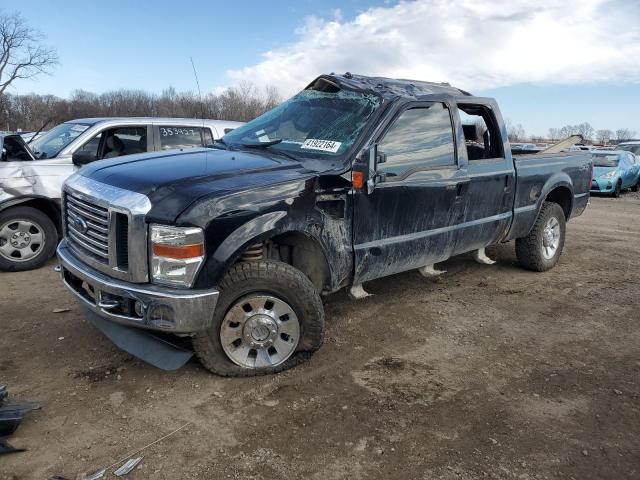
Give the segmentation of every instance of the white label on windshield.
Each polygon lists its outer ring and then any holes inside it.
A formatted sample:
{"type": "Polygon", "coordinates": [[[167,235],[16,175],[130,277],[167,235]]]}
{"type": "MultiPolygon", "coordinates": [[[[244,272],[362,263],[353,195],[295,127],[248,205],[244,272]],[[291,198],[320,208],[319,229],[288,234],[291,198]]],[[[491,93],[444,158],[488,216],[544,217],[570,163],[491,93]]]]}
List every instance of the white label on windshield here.
{"type": "Polygon", "coordinates": [[[329,140],[311,139],[306,139],[300,148],[303,149],[307,149],[318,150],[327,152],[336,153],[341,146],[342,142],[333,141],[329,140]]]}
{"type": "Polygon", "coordinates": [[[84,132],[87,128],[88,130],[89,126],[80,124],[75,124],[77,125],[72,126],[70,130],[72,131],[79,132],[84,132]]]}

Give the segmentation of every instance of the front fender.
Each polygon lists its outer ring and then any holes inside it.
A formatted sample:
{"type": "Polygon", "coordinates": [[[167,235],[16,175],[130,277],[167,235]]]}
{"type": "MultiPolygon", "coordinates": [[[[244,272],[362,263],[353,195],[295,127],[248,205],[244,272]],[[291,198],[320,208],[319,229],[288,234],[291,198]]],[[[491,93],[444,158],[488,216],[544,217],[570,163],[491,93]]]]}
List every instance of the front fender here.
{"type": "MultiPolygon", "coordinates": [[[[218,285],[227,271],[240,257],[247,247],[285,233],[301,233],[313,240],[321,249],[329,270],[329,290],[336,290],[351,277],[353,260],[351,242],[351,227],[346,218],[334,218],[317,208],[296,214],[290,210],[278,210],[265,213],[250,219],[230,232],[218,245],[208,252],[206,260],[196,282],[195,288],[212,288],[218,285]]],[[[211,228],[215,229],[215,221],[211,228]]]]}

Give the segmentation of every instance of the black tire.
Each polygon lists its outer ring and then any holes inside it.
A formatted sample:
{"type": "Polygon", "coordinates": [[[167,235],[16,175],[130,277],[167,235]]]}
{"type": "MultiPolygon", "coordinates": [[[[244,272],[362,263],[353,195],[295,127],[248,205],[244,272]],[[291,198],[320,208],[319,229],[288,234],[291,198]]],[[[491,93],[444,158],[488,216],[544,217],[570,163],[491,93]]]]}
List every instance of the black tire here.
{"type": "MultiPolygon", "coordinates": [[[[32,270],[40,267],[46,263],[54,254],[58,241],[58,233],[53,222],[46,214],[32,207],[19,206],[0,211],[0,232],[5,225],[12,225],[8,222],[16,221],[14,222],[24,221],[29,222],[42,232],[43,237],[43,241],[36,250],[36,255],[30,258],[22,260],[17,255],[5,255],[0,252],[0,270],[5,271],[23,271],[32,270]]],[[[0,238],[0,248],[11,240],[9,238],[0,238]]],[[[32,243],[33,248],[36,248],[36,244],[32,243]]]]}
{"type": "Polygon", "coordinates": [[[638,192],[640,189],[640,178],[639,178],[636,184],[631,187],[631,191],[634,192],[638,192]]]}
{"type": "Polygon", "coordinates": [[[612,194],[612,197],[617,198],[619,198],[622,190],[621,180],[619,180],[616,184],[616,186],[612,194]]]}
{"type": "Polygon", "coordinates": [[[550,202],[544,202],[533,227],[527,236],[516,240],[516,255],[521,266],[527,269],[540,272],[548,270],[554,267],[557,263],[562,252],[565,240],[566,228],[566,222],[564,213],[560,205],[550,202]],[[554,255],[550,258],[546,258],[543,254],[543,238],[545,227],[552,217],[558,221],[560,233],[558,246],[554,255]]]}
{"type": "Polygon", "coordinates": [[[214,374],[231,377],[244,377],[275,373],[289,369],[308,359],[323,344],[325,323],[323,306],[319,295],[310,280],[300,271],[285,263],[274,261],[260,261],[235,264],[225,276],[220,285],[220,295],[213,316],[212,326],[206,331],[196,335],[192,340],[195,353],[204,367],[214,374]],[[223,350],[220,338],[220,330],[224,317],[234,304],[240,299],[254,293],[262,293],[272,295],[288,303],[297,315],[300,325],[300,338],[295,352],[286,360],[277,366],[258,368],[246,368],[233,363],[223,350]]]}

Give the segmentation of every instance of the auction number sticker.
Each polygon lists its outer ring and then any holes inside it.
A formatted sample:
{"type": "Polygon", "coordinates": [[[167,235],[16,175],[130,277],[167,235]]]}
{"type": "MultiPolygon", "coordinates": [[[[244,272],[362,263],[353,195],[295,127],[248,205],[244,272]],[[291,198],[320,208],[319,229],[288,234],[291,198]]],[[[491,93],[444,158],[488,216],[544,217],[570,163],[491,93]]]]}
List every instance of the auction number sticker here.
{"type": "Polygon", "coordinates": [[[318,150],[327,152],[336,153],[342,144],[342,142],[333,141],[329,140],[313,139],[306,139],[300,148],[303,149],[307,149],[318,150]]]}

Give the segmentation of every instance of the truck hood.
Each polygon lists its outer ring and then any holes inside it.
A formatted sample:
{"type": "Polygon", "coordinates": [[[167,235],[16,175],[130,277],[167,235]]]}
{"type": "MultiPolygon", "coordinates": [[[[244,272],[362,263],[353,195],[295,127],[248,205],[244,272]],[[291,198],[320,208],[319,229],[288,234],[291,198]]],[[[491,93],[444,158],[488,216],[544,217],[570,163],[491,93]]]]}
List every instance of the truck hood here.
{"type": "Polygon", "coordinates": [[[154,152],[95,162],[82,168],[79,173],[94,180],[127,190],[141,193],[150,199],[152,207],[149,217],[157,221],[172,221],[192,203],[205,196],[220,196],[253,188],[309,178],[318,173],[307,169],[299,162],[261,151],[233,151],[203,148],[182,151],[154,152]]]}

